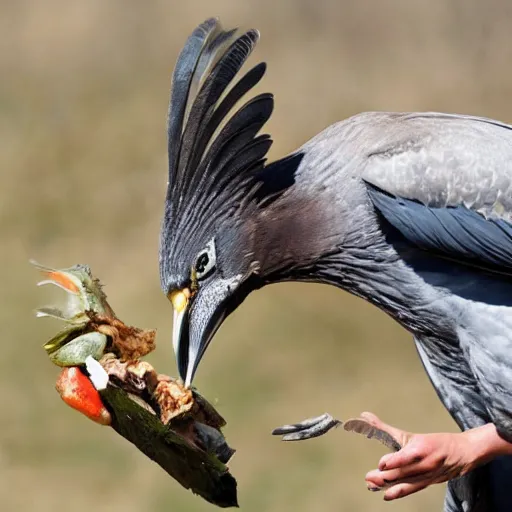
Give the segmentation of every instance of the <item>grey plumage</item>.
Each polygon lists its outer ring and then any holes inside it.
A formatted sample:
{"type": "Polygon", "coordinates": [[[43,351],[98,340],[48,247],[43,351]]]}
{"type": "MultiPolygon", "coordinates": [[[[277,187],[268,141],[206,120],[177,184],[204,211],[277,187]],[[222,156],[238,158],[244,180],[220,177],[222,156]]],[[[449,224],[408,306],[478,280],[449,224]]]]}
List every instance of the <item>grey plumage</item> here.
{"type": "MultiPolygon", "coordinates": [[[[504,438],[512,442],[512,171],[512,126],[478,117],[432,113],[363,113],[331,126],[284,159],[264,165],[271,138],[257,135],[272,112],[272,96],[259,95],[229,119],[228,111],[263,76],[263,67],[253,69],[254,78],[244,78],[223,108],[220,97],[242,65],[258,38],[253,30],[230,45],[217,45],[216,65],[204,67],[206,75],[197,79],[203,84],[191,107],[187,99],[190,80],[211,35],[221,33],[216,21],[209,20],[189,40],[177,64],[169,114],[169,184],[162,230],[160,259],[162,288],[166,294],[188,288],[185,328],[181,329],[176,344],[178,367],[189,384],[208,343],[224,319],[255,289],[266,284],[291,280],[332,284],[366,299],[389,314],[413,335],[420,357],[442,401],[462,430],[493,421],[504,438]],[[214,261],[206,276],[198,281],[196,270],[207,260],[214,261]],[[211,140],[218,122],[226,120],[225,130],[211,140]],[[190,112],[185,130],[182,119],[188,108],[190,112]]],[[[496,491],[496,474],[512,476],[511,457],[494,462],[449,485],[445,510],[512,510],[509,493],[496,491]]]]}
{"type": "Polygon", "coordinates": [[[179,265],[174,265],[186,256],[171,257],[175,249],[192,251],[187,256],[192,257],[203,247],[195,247],[196,240],[189,238],[185,246],[182,234],[189,232],[206,234],[213,231],[212,223],[227,220],[236,210],[243,209],[247,193],[255,183],[253,175],[263,164],[265,156],[272,142],[267,135],[255,136],[270,116],[273,108],[273,97],[268,94],[261,94],[243,106],[227,121],[225,117],[240,98],[262,78],[266,67],[260,64],[243,76],[221,101],[222,95],[251,52],[260,35],[254,29],[235,39],[234,31],[224,32],[216,20],[210,19],[197,28],[190,37],[178,60],[173,77],[168,119],[169,182],[162,231],[161,281],[167,288],[172,280],[177,285],[189,278],[189,267],[184,275],[179,265]],[[205,78],[200,72],[211,69],[205,78]],[[195,83],[197,91],[194,96],[192,88],[195,83]]]}

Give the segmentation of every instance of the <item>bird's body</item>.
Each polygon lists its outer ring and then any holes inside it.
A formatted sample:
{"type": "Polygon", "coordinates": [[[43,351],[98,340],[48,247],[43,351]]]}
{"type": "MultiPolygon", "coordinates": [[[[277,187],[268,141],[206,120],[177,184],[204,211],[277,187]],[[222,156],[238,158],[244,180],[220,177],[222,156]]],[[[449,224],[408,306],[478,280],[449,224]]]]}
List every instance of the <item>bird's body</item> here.
{"type": "MultiPolygon", "coordinates": [[[[477,257],[470,244],[479,240],[458,240],[458,228],[471,232],[473,222],[489,223],[488,232],[494,227],[494,220],[509,224],[512,207],[512,128],[486,119],[433,113],[365,113],[329,127],[298,150],[305,155],[296,171],[296,186],[270,207],[279,224],[279,210],[291,209],[295,219],[298,211],[314,211],[307,223],[299,219],[300,227],[293,232],[299,246],[322,247],[322,252],[311,255],[311,262],[303,276],[304,280],[332,284],[362,297],[385,311],[412,333],[423,364],[442,402],[463,431],[493,421],[508,439],[512,439],[512,274],[505,263],[512,264],[512,227],[498,231],[498,236],[486,250],[499,252],[482,259],[477,257]],[[419,249],[396,228],[407,221],[422,223],[427,234],[422,239],[426,245],[431,232],[439,235],[428,245],[431,250],[419,249]],[[446,209],[455,216],[457,207],[467,209],[467,219],[453,227],[437,220],[431,208],[446,209]],[[403,209],[399,221],[391,217],[393,207],[403,209]],[[412,199],[416,203],[399,206],[396,198],[412,199]],[[457,246],[443,246],[443,236],[457,246]],[[425,208],[414,221],[415,208],[425,208]],[[428,231],[426,215],[431,216],[432,227],[428,231]],[[378,209],[381,201],[393,203],[381,205],[385,215],[378,209]],[[347,231],[347,218],[351,219],[351,227],[347,231]],[[468,253],[470,261],[460,261],[468,253]],[[505,265],[496,265],[500,257],[505,265]],[[336,252],[337,243],[344,250],[336,252]]],[[[480,485],[461,486],[467,503],[478,502],[469,492],[486,486],[486,470],[481,470],[480,485]]],[[[512,459],[498,462],[502,469],[497,474],[505,481],[504,465],[512,477],[512,459]]],[[[512,498],[507,498],[498,510],[512,510],[512,498]]],[[[290,230],[291,223],[285,214],[285,223],[290,230]]]]}
{"type": "MultiPolygon", "coordinates": [[[[175,305],[175,346],[181,375],[190,384],[199,361],[216,329],[250,292],[266,284],[291,280],[326,283],[346,290],[378,306],[413,334],[421,359],[440,398],[462,430],[493,422],[502,437],[512,442],[512,127],[491,119],[434,113],[363,113],[329,127],[287,157],[265,166],[264,158],[271,142],[267,136],[255,136],[272,111],[272,97],[260,95],[227,120],[227,130],[212,138],[211,119],[228,115],[214,88],[223,89],[246,58],[257,38],[253,32],[234,41],[231,50],[217,49],[218,26],[211,20],[199,27],[187,44],[175,72],[169,119],[169,152],[170,172],[160,254],[162,286],[175,305]],[[194,83],[197,68],[204,72],[203,91],[190,100],[187,83],[194,83]],[[201,51],[219,64],[207,73],[201,63],[201,51]],[[185,106],[191,103],[190,113],[183,128],[185,106]]],[[[495,491],[499,478],[512,478],[512,461],[504,457],[451,483],[444,510],[463,511],[491,510],[512,510],[512,497],[495,491]]],[[[244,77],[247,84],[259,72],[256,66],[244,77]]]]}
{"type": "MultiPolygon", "coordinates": [[[[454,383],[460,384],[462,375],[467,375],[467,383],[496,400],[503,400],[503,411],[488,414],[501,423],[504,435],[512,439],[512,389],[507,385],[512,379],[512,328],[512,272],[506,264],[512,265],[512,225],[509,221],[512,210],[512,126],[492,124],[486,119],[439,114],[394,114],[366,113],[331,127],[301,148],[305,155],[296,173],[296,183],[283,198],[290,206],[311,203],[313,209],[325,209],[325,213],[309,216],[303,233],[297,230],[297,238],[304,238],[311,247],[323,247],[312,259],[314,266],[308,266],[306,279],[333,284],[365,298],[391,315],[415,336],[422,355],[448,379],[450,372],[458,374],[454,383]],[[488,232],[488,245],[482,248],[476,228],[488,232]],[[436,341],[443,346],[446,350],[436,350],[436,341]],[[314,218],[320,218],[322,223],[315,225],[314,218]],[[415,200],[408,204],[400,198],[415,200]],[[445,357],[454,357],[450,364],[445,357]]],[[[490,406],[474,398],[465,407],[447,406],[456,417],[475,407],[482,411],[490,406]]],[[[269,209],[281,207],[277,201],[269,209]]]]}

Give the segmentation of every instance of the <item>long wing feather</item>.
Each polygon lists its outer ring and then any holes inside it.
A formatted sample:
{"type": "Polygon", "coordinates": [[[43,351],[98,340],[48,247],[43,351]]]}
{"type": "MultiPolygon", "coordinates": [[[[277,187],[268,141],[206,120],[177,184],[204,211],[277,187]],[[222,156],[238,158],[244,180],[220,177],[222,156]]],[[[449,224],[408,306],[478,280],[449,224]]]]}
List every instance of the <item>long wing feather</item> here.
{"type": "Polygon", "coordinates": [[[208,124],[208,120],[213,114],[217,102],[229,84],[241,67],[252,50],[259,34],[255,31],[251,31],[236,40],[219,60],[207,77],[192,105],[183,136],[178,169],[178,175],[182,176],[187,170],[188,166],[193,167],[202,156],[199,151],[203,145],[201,141],[202,132],[208,124]]]}
{"type": "Polygon", "coordinates": [[[455,260],[491,271],[512,275],[512,226],[501,220],[487,219],[482,215],[463,206],[455,207],[433,208],[414,201],[390,195],[375,187],[369,186],[369,193],[375,207],[395,229],[401,232],[404,237],[417,247],[455,260]]]}
{"type": "Polygon", "coordinates": [[[484,118],[432,113],[415,113],[411,114],[375,114],[375,131],[370,127],[365,167],[361,177],[367,184],[371,201],[379,213],[414,246],[452,260],[489,271],[512,275],[512,127],[484,118]]]}
{"type": "Polygon", "coordinates": [[[196,152],[199,156],[203,154],[214,133],[219,127],[225,117],[241,98],[260,81],[264,75],[266,68],[266,63],[260,63],[243,76],[228,93],[224,99],[215,110],[211,118],[205,127],[202,135],[202,139],[199,143],[196,152]]]}
{"type": "Polygon", "coordinates": [[[218,26],[218,21],[213,18],[207,20],[196,28],[188,39],[179,56],[175,67],[172,79],[170,100],[168,112],[168,144],[169,166],[170,171],[175,169],[178,159],[181,147],[181,138],[189,93],[197,66],[203,50],[208,39],[218,26]]]}

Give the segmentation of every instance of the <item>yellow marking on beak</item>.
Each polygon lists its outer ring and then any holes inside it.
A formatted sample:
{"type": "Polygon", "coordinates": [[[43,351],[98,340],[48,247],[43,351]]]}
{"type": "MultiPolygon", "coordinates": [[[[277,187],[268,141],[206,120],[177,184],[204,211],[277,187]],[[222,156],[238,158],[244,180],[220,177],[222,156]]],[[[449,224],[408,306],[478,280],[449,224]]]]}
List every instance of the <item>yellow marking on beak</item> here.
{"type": "Polygon", "coordinates": [[[189,300],[192,294],[189,288],[185,288],[181,290],[176,290],[169,293],[168,298],[172,304],[173,308],[173,333],[172,335],[175,354],[178,354],[181,335],[182,326],[185,316],[187,307],[189,303],[189,300]]]}
{"type": "Polygon", "coordinates": [[[168,297],[171,302],[174,309],[177,313],[182,313],[186,308],[188,304],[189,300],[191,296],[191,292],[187,287],[182,290],[173,291],[168,294],[168,297]]]}

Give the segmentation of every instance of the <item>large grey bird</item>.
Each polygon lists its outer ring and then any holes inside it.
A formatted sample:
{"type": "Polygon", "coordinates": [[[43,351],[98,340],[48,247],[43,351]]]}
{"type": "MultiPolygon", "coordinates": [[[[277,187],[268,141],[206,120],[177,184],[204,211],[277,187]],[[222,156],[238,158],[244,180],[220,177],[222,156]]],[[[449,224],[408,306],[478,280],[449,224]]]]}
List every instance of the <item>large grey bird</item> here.
{"type": "MultiPolygon", "coordinates": [[[[174,307],[173,339],[179,372],[189,386],[204,352],[220,324],[254,290],[271,283],[290,281],[328,283],[362,297],[390,315],[412,334],[422,362],[443,403],[462,430],[493,422],[502,436],[512,443],[512,126],[486,118],[436,113],[363,113],[333,125],[281,160],[268,164],[265,159],[272,142],[268,135],[258,135],[273,110],[272,94],[258,94],[239,107],[234,107],[264,76],[265,63],[258,64],[235,81],[235,77],[258,41],[259,33],[253,29],[239,36],[233,31],[226,31],[212,18],[198,27],[186,42],[174,70],[168,120],[169,178],[161,236],[160,259],[161,285],[174,307]]],[[[510,483],[512,476],[512,461],[506,456],[449,483],[444,510],[512,510],[510,483]]]]}

